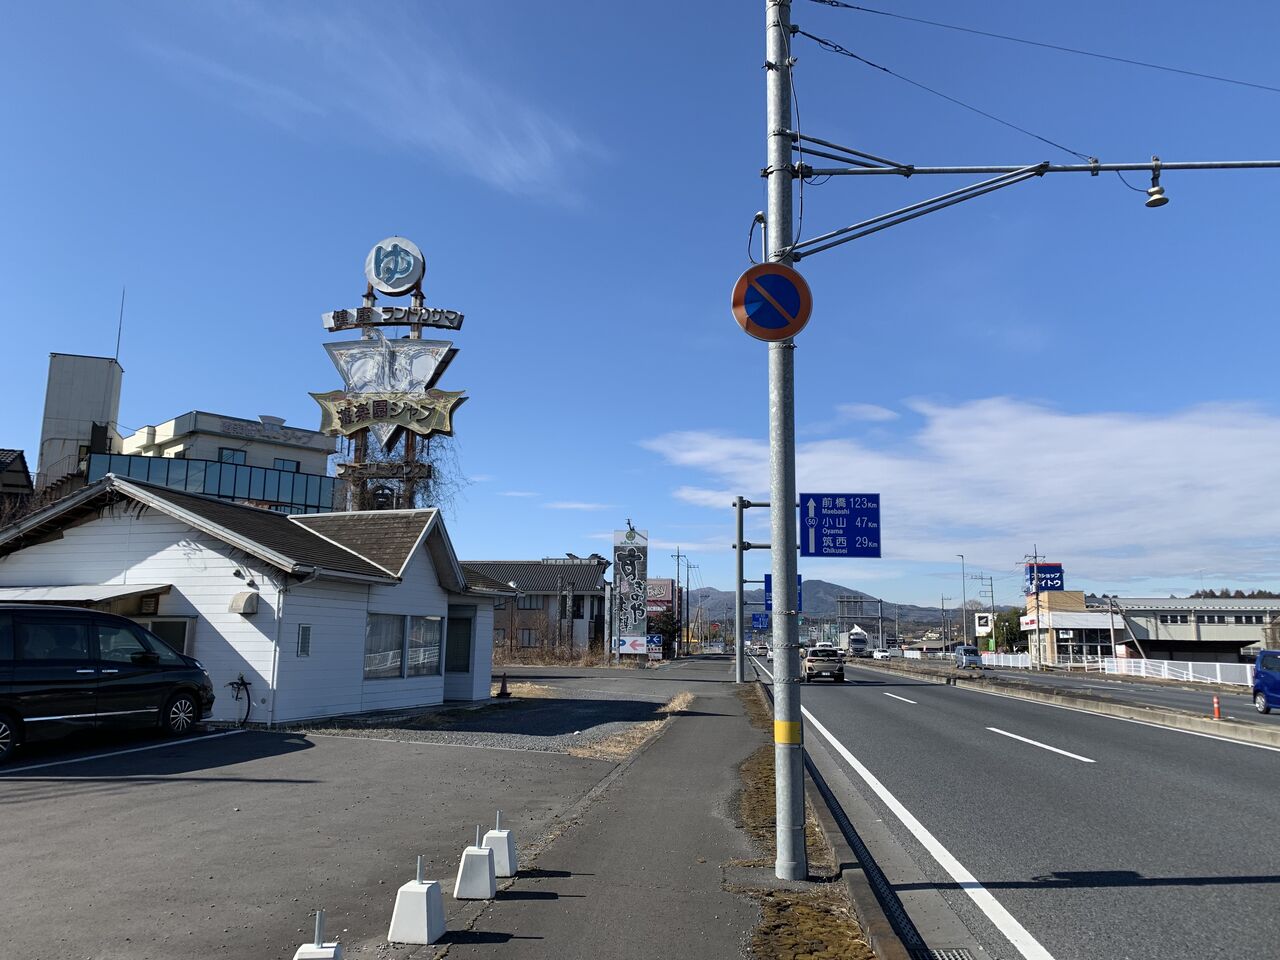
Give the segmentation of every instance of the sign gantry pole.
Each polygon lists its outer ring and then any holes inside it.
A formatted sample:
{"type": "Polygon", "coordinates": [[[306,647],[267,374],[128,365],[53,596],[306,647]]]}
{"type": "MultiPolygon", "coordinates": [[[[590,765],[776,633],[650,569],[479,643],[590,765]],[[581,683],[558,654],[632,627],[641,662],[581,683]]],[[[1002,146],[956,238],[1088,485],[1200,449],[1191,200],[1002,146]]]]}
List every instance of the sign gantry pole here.
{"type": "MultiPolygon", "coordinates": [[[[769,413],[772,564],[775,589],[773,617],[777,858],[774,872],[779,879],[800,880],[808,876],[803,791],[803,745],[799,690],[798,627],[796,605],[797,543],[793,505],[795,501],[794,342],[789,338],[768,343],[769,413]]],[[[767,216],[769,261],[785,265],[791,263],[793,174],[792,154],[790,0],[766,0],[766,65],[767,216]]]]}

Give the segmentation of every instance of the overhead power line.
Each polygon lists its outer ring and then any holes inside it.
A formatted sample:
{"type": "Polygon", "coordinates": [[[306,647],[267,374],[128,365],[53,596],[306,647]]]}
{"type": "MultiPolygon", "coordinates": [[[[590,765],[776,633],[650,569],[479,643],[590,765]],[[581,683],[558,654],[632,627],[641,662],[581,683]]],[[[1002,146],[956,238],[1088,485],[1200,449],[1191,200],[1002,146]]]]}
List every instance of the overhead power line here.
{"type": "Polygon", "coordinates": [[[1052,43],[1038,41],[900,14],[894,12],[865,7],[836,0],[810,0],[816,3],[832,7],[882,16],[985,37],[1066,53],[1172,73],[1280,94],[1280,87],[1273,86],[1135,59],[1099,53],[1052,43]]]}
{"type": "Polygon", "coordinates": [[[813,41],[826,51],[848,57],[961,107],[1085,161],[1089,161],[1091,156],[1075,150],[956,98],[896,72],[889,68],[861,56],[849,50],[838,43],[798,29],[798,34],[813,41]]]}

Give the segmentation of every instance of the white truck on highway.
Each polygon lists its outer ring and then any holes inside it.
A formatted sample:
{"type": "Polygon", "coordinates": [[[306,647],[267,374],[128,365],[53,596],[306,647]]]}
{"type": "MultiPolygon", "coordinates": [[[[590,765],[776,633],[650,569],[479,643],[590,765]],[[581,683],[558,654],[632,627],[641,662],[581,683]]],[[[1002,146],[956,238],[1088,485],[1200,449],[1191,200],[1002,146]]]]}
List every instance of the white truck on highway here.
{"type": "Polygon", "coordinates": [[[855,625],[849,631],[839,634],[839,646],[848,658],[868,656],[869,642],[870,638],[866,631],[855,625]]]}

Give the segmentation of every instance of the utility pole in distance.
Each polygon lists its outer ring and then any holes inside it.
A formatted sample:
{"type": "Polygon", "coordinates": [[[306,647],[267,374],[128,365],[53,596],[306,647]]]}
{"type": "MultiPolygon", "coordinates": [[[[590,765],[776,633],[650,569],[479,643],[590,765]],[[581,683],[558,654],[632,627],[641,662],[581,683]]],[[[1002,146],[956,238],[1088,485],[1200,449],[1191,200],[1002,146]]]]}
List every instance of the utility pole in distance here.
{"type": "MultiPolygon", "coordinates": [[[[799,689],[797,598],[796,594],[797,556],[795,455],[794,392],[794,341],[790,338],[768,344],[771,529],[773,586],[774,720],[776,789],[776,877],[787,880],[802,880],[808,877],[803,786],[803,747],[799,689]]],[[[791,0],[765,0],[766,42],[767,243],[771,262],[792,264],[793,184],[796,171],[792,161],[791,0]]]]}

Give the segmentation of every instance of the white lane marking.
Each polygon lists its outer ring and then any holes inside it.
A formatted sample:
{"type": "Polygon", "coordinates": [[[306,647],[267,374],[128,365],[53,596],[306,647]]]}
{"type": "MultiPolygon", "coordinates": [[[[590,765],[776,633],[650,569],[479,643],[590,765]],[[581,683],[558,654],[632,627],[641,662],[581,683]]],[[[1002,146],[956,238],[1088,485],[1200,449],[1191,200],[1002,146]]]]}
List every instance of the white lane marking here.
{"type": "Polygon", "coordinates": [[[918,705],[916,701],[890,693],[884,691],[884,695],[910,704],[914,704],[918,705]]]}
{"type": "Polygon", "coordinates": [[[0,773],[0,779],[7,775],[14,775],[45,768],[92,761],[139,752],[223,738],[247,732],[243,728],[226,732],[179,740],[171,740],[156,744],[82,757],[48,762],[16,768],[6,769],[0,773]]]}
{"type": "Polygon", "coordinates": [[[802,712],[818,733],[822,735],[897,817],[1026,960],[1053,960],[1052,956],[994,897],[915,817],[862,763],[821,724],[807,708],[802,707],[802,712]]]}
{"type": "Polygon", "coordinates": [[[753,656],[751,659],[759,669],[767,675],[771,681],[774,679],[772,673],[761,665],[757,659],[753,656]]]}
{"type": "Polygon", "coordinates": [[[1095,763],[1096,761],[1046,744],[993,727],[986,727],[989,731],[1074,759],[1086,763],[1095,763]]]}

